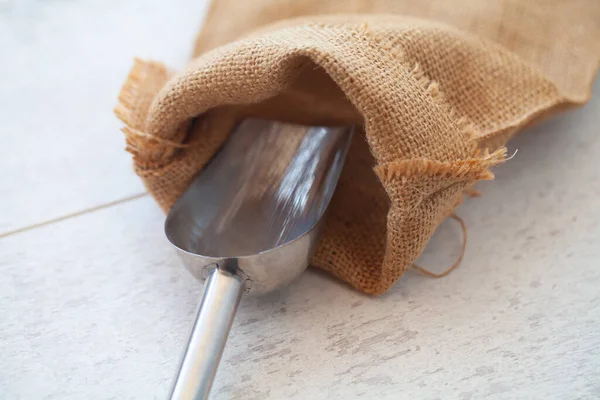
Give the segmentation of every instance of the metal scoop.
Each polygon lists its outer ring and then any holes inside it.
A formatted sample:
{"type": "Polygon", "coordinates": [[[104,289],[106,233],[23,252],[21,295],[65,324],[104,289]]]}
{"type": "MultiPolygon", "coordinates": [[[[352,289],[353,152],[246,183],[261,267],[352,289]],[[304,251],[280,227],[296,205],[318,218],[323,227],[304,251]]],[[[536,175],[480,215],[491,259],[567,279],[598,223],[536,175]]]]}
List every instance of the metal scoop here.
{"type": "Polygon", "coordinates": [[[170,241],[177,249],[187,269],[201,281],[206,280],[204,294],[179,371],[170,395],[170,399],[207,399],[242,292],[261,294],[274,290],[290,282],[306,269],[317,241],[321,219],[332,196],[340,174],[352,136],[352,128],[338,127],[309,127],[248,118],[238,126],[215,156],[196,178],[170,211],[165,224],[165,232],[170,241]]]}

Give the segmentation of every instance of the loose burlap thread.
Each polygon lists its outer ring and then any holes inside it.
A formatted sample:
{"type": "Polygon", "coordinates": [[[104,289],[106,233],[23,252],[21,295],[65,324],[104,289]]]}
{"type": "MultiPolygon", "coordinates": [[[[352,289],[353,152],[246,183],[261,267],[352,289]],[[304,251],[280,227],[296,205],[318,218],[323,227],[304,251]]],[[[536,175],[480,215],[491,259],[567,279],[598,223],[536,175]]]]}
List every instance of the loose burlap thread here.
{"type": "Polygon", "coordinates": [[[538,1],[420,0],[373,1],[259,0],[250,2],[215,0],[196,43],[193,60],[183,72],[172,73],[160,63],[136,60],[119,98],[116,113],[125,124],[127,150],[133,154],[135,170],[163,209],[167,211],[243,117],[254,116],[304,124],[358,124],[365,130],[354,139],[312,264],[329,272],[365,293],[380,294],[389,288],[416,259],[441,221],[450,215],[476,181],[494,179],[490,169],[505,159],[504,143],[521,128],[588,100],[600,53],[600,3],[594,0],[565,2],[557,0],[538,1]]]}

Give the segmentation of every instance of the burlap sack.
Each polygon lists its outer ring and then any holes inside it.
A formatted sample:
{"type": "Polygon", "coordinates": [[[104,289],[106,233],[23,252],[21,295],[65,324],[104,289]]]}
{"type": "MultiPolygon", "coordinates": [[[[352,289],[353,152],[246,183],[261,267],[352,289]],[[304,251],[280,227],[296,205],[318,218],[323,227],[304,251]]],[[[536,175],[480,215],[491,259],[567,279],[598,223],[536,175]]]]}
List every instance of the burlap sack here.
{"type": "Polygon", "coordinates": [[[390,287],[418,256],[440,222],[451,213],[469,187],[478,180],[494,178],[489,169],[505,159],[504,143],[519,129],[561,110],[587,101],[600,54],[600,0],[495,0],[343,0],[218,0],[213,3],[195,47],[195,57],[185,71],[173,75],[159,63],[136,61],[123,89],[116,113],[125,122],[128,150],[133,153],[137,172],[165,212],[185,189],[194,175],[203,167],[239,119],[248,115],[309,124],[361,124],[365,134],[357,135],[331,206],[324,234],[312,264],[333,274],[365,293],[380,294],[390,287]]]}

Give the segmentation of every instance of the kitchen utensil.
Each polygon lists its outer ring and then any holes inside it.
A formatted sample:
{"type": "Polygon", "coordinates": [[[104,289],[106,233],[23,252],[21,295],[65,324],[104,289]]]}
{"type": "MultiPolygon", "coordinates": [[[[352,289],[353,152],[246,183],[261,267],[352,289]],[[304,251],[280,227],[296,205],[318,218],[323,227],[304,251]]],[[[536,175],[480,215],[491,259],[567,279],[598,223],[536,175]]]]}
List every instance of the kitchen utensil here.
{"type": "Polygon", "coordinates": [[[316,244],[323,215],[335,189],[352,137],[352,127],[312,127],[255,119],[245,119],[232,133],[220,150],[192,182],[187,190],[172,207],[165,224],[166,235],[177,250],[186,268],[198,279],[206,282],[202,300],[181,365],[170,395],[170,399],[204,399],[208,396],[242,293],[261,294],[274,290],[290,282],[306,269],[316,244]]]}

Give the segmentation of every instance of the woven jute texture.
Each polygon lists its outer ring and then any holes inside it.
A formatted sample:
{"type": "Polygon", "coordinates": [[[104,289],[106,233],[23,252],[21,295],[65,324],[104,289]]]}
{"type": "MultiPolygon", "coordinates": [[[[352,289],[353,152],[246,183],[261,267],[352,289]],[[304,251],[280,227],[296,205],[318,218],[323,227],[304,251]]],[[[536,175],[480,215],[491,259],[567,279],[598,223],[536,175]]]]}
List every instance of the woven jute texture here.
{"type": "Polygon", "coordinates": [[[136,172],[166,212],[214,153],[241,118],[254,116],[304,124],[356,124],[363,127],[363,134],[356,135],[332,203],[320,245],[312,262],[365,293],[380,294],[389,288],[416,259],[441,221],[451,214],[465,192],[477,181],[494,178],[489,168],[505,160],[504,143],[521,128],[588,100],[600,53],[600,0],[502,0],[492,1],[470,0],[215,0],[211,6],[195,47],[194,57],[185,71],[174,74],[158,62],[136,61],[121,93],[116,113],[126,126],[127,149],[133,154],[136,172]]]}

